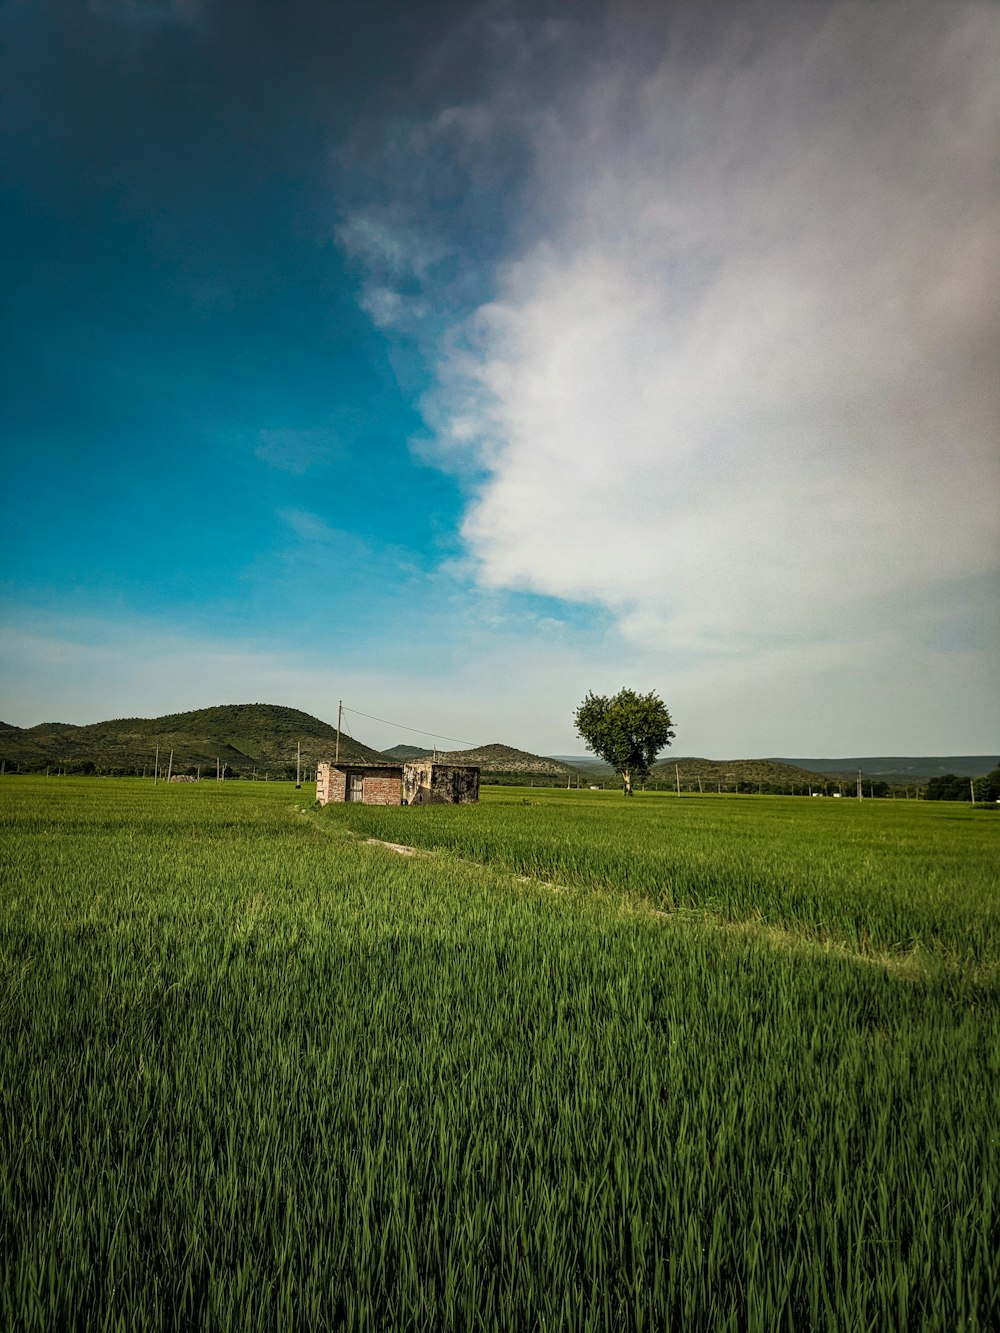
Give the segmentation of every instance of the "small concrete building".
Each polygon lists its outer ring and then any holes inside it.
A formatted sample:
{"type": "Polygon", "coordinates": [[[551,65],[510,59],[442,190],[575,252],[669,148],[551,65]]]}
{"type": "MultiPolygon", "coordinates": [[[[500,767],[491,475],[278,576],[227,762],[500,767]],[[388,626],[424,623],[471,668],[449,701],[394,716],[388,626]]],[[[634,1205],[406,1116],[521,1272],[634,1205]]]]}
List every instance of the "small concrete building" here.
{"type": "Polygon", "coordinates": [[[405,763],[403,767],[402,790],[402,802],[406,805],[433,803],[474,803],[479,801],[480,767],[473,765],[458,765],[427,760],[419,760],[405,763]]]}
{"type": "Polygon", "coordinates": [[[433,803],[473,803],[479,800],[480,770],[478,766],[438,763],[428,759],[402,764],[374,764],[322,761],[317,766],[316,800],[321,806],[331,802],[356,802],[381,805],[409,805],[433,803]]]}

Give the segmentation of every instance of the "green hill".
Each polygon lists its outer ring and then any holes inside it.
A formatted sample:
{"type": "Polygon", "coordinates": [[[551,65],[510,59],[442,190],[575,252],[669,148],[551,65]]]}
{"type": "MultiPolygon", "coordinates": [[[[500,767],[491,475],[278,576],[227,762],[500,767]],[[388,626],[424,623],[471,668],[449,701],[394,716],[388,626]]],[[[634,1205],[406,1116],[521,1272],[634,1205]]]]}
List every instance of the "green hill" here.
{"type": "Polygon", "coordinates": [[[955,775],[973,778],[985,776],[1000,764],[1000,757],[993,755],[973,756],[873,757],[802,759],[776,759],[777,763],[797,765],[812,771],[853,780],[860,769],[865,779],[876,778],[903,785],[946,775],[955,775]]]}
{"type": "MultiPolygon", "coordinates": [[[[24,729],[4,724],[0,729],[0,757],[9,768],[40,772],[48,768],[79,772],[132,773],[152,770],[157,746],[163,768],[172,749],[174,772],[201,769],[214,773],[217,759],[238,775],[250,775],[255,768],[273,775],[294,776],[297,746],[301,744],[302,769],[312,769],[319,760],[332,757],[336,742],[335,727],[295,708],[256,703],[227,705],[152,718],[117,719],[81,726],[62,723],[45,723],[24,729]]],[[[339,752],[342,758],[384,763],[384,755],[342,734],[339,752]]]]}
{"type": "Polygon", "coordinates": [[[651,780],[658,785],[675,785],[679,775],[682,789],[694,789],[717,790],[752,789],[755,785],[764,790],[786,790],[814,786],[823,790],[828,783],[833,789],[838,784],[827,775],[819,774],[769,759],[735,760],[718,761],[692,757],[680,757],[656,763],[651,771],[651,780]]]}
{"type": "Polygon", "coordinates": [[[430,757],[434,752],[429,749],[406,744],[397,744],[391,748],[383,751],[383,755],[398,762],[404,762],[409,760],[430,757]]]}
{"type": "Polygon", "coordinates": [[[480,765],[484,776],[501,775],[517,775],[546,777],[566,779],[577,772],[559,761],[499,743],[491,743],[468,750],[453,752],[437,751],[436,756],[442,762],[448,763],[480,765]]]}

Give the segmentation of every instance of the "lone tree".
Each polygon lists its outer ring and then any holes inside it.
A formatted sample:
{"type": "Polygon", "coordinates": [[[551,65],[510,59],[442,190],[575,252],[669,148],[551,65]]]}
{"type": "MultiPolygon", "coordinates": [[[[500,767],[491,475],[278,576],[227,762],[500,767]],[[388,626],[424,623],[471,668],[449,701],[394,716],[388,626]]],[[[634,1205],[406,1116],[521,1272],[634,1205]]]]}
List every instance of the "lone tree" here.
{"type": "Polygon", "coordinates": [[[587,748],[613,767],[623,780],[624,795],[631,796],[633,779],[645,779],[658,753],[675,735],[670,714],[656,692],[640,695],[629,689],[622,689],[614,697],[597,696],[590,692],[575,712],[576,727],[587,748]]]}

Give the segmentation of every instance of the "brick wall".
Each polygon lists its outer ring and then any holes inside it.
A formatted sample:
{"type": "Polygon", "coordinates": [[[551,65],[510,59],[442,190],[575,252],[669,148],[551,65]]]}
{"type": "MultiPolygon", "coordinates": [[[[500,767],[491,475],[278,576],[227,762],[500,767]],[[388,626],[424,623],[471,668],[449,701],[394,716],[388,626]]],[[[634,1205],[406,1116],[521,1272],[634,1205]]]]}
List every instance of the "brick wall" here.
{"type": "Polygon", "coordinates": [[[393,766],[383,768],[360,765],[336,765],[328,761],[322,761],[317,766],[316,800],[322,805],[331,802],[343,802],[347,799],[348,787],[351,776],[362,778],[362,801],[368,804],[401,805],[401,768],[393,766]]]}
{"type": "Polygon", "coordinates": [[[346,774],[342,769],[333,767],[328,761],[318,763],[317,770],[316,799],[321,806],[331,801],[344,802],[346,794],[346,774]]]}
{"type": "Polygon", "coordinates": [[[363,800],[365,804],[384,805],[401,805],[401,779],[398,774],[384,775],[370,773],[365,775],[363,785],[363,800]]]}

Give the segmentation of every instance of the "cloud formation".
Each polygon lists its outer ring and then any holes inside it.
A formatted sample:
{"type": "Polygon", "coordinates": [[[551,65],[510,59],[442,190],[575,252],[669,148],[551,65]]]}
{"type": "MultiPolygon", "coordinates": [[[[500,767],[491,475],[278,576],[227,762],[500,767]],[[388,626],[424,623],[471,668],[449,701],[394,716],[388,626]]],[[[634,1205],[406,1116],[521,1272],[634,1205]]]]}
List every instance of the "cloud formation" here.
{"type": "Polygon", "coordinates": [[[817,642],[870,643],[894,626],[887,652],[914,652],[923,637],[994,618],[983,590],[998,557],[996,437],[1000,416],[1000,304],[994,277],[1000,270],[1000,192],[995,157],[1000,110],[1000,9],[984,3],[785,5],[701,29],[701,42],[663,17],[660,59],[622,49],[588,62],[579,85],[559,90],[536,122],[534,176],[525,196],[538,224],[536,240],[497,271],[496,295],[449,335],[426,406],[437,464],[480,478],[462,532],[483,584],[604,603],[637,646],[712,658],[802,647],[804,671],[817,642]]]}

